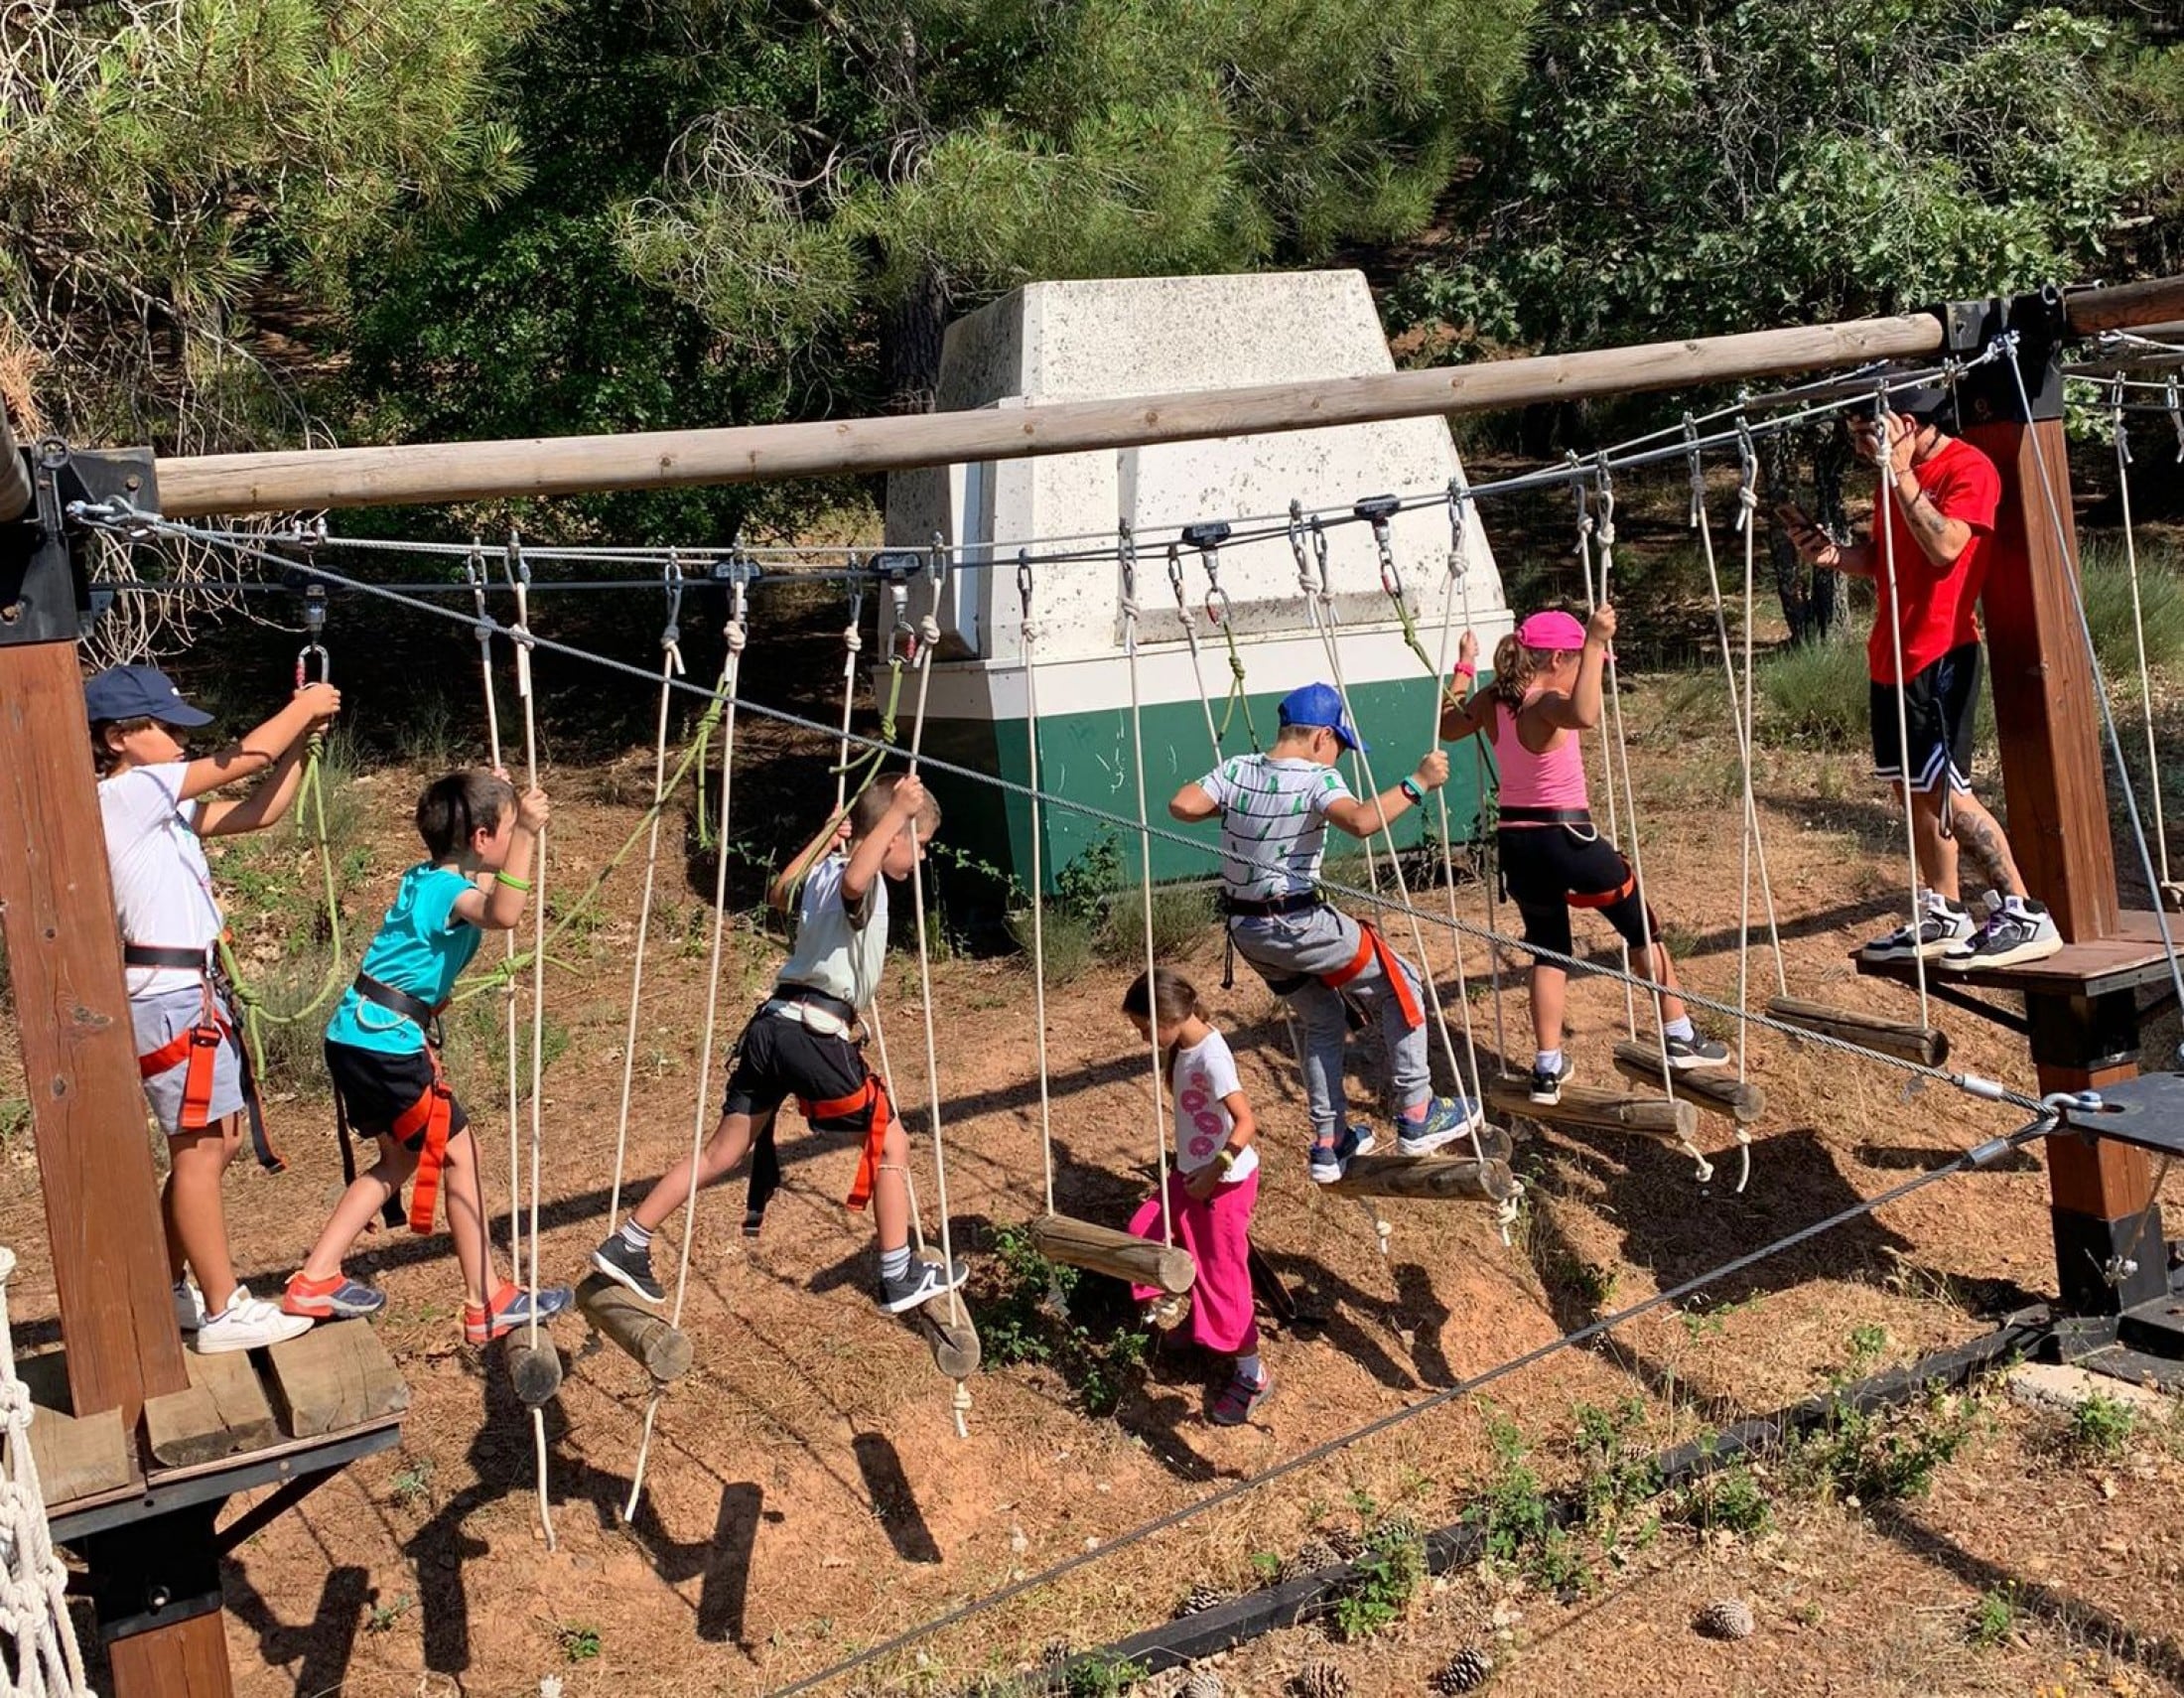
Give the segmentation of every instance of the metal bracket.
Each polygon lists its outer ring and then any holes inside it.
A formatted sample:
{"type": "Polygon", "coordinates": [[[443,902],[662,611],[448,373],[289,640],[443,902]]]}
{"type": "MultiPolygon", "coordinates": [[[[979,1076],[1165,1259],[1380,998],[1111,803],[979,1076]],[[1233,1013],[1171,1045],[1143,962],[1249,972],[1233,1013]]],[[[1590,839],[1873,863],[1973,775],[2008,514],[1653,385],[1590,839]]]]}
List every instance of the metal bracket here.
{"type": "Polygon", "coordinates": [[[0,526],[0,645],[74,640],[89,622],[94,606],[88,571],[89,538],[83,526],[68,517],[76,502],[96,504],[118,497],[147,512],[159,509],[154,457],[151,449],[73,450],[58,439],[48,439],[28,454],[33,484],[33,508],[20,519],[0,526]]]}
{"type": "Polygon", "coordinates": [[[2184,1073],[2149,1073],[2104,1085],[2100,1088],[2098,1108],[2065,1108],[2062,1123],[2089,1138],[2106,1138],[2169,1156],[2184,1155],[2184,1073]]]}
{"type": "Polygon", "coordinates": [[[2002,358],[1966,370],[1958,386],[1958,411],[1962,425],[2058,420],[2062,417],[2061,350],[2070,337],[2062,294],[2050,288],[2015,297],[1954,303],[1932,310],[1942,323],[1947,353],[1968,357],[1984,352],[1997,338],[2014,334],[2016,346],[2004,358],[2013,358],[2032,406],[2027,419],[2016,376],[2002,358]]]}

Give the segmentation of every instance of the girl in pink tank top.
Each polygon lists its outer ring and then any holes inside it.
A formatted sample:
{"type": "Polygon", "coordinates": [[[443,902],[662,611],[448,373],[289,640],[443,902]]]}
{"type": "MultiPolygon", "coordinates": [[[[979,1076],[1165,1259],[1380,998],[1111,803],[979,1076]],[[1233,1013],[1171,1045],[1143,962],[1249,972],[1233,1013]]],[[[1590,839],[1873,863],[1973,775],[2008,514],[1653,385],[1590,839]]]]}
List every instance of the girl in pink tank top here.
{"type": "MultiPolygon", "coordinates": [[[[1679,1069],[1721,1065],[1731,1059],[1726,1045],[1698,1033],[1677,990],[1675,968],[1627,860],[1591,823],[1579,736],[1600,722],[1604,665],[1615,627],[1615,611],[1603,604],[1584,626],[1566,612],[1535,613],[1497,645],[1491,683],[1443,709],[1440,732],[1448,742],[1483,735],[1492,750],[1499,776],[1496,846],[1501,878],[1522,919],[1525,941],[1537,950],[1569,958],[1574,951],[1570,910],[1596,909],[1629,944],[1633,971],[1643,971],[1650,945],[1653,981],[1666,988],[1660,999],[1670,1062],[1679,1069]]],[[[1536,955],[1529,982],[1537,1052],[1530,1082],[1531,1101],[1552,1106],[1575,1069],[1562,1050],[1568,972],[1565,964],[1536,955]]],[[[1476,638],[1464,634],[1456,677],[1474,677],[1476,638]]]]}

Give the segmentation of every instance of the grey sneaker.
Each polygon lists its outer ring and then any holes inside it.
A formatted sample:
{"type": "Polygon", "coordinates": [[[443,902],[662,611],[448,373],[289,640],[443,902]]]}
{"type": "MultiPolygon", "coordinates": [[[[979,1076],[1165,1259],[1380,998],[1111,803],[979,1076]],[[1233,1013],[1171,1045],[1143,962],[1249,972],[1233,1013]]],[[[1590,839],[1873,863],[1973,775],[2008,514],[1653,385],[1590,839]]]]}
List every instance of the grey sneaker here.
{"type": "Polygon", "coordinates": [[[1907,922],[1884,936],[1865,943],[1860,952],[1864,959],[1877,962],[1943,956],[1969,943],[1978,933],[1979,928],[1968,909],[1929,891],[1922,893],[1923,911],[1916,926],[1907,922]]]}
{"type": "Polygon", "coordinates": [[[1342,1179],[1351,1160],[1356,1156],[1370,1153],[1376,1146],[1377,1136],[1368,1125],[1356,1124],[1346,1128],[1339,1142],[1334,1144],[1314,1143],[1309,1152],[1309,1177],[1316,1184],[1333,1184],[1342,1179]]]}
{"type": "Polygon", "coordinates": [[[1946,969],[1961,970],[2001,967],[2040,959],[2058,952],[2064,944],[2047,908],[2029,898],[2001,898],[1990,892],[1986,899],[1989,911],[1985,924],[1975,936],[1945,953],[1939,963],[1946,969]]]}
{"type": "Polygon", "coordinates": [[[1536,1064],[1529,1074],[1528,1100],[1535,1104],[1553,1107],[1560,1102],[1563,1085],[1570,1081],[1575,1071],[1573,1061],[1566,1051],[1557,1069],[1549,1070],[1536,1064]]]}
{"type": "Polygon", "coordinates": [[[1406,1157],[1417,1157],[1434,1153],[1484,1123],[1481,1106],[1460,1096],[1433,1098],[1426,1106],[1426,1113],[1415,1123],[1399,1115],[1396,1121],[1398,1153],[1406,1157]]]}
{"type": "Polygon", "coordinates": [[[1731,1052],[1725,1043],[1697,1032],[1688,1040],[1671,1036],[1666,1038],[1665,1047],[1670,1066],[1678,1071],[1725,1065],[1731,1059],[1731,1052]]]}
{"type": "Polygon", "coordinates": [[[936,1262],[913,1258],[908,1272],[900,1279],[881,1278],[880,1306],[888,1314],[901,1314],[914,1309],[964,1284],[968,1275],[967,1266],[959,1259],[946,1271],[936,1262]]]}
{"type": "Polygon", "coordinates": [[[628,1290],[643,1302],[655,1306],[664,1304],[665,1293],[652,1272],[649,1248],[632,1248],[617,1230],[594,1250],[591,1260],[594,1269],[628,1290]]]}

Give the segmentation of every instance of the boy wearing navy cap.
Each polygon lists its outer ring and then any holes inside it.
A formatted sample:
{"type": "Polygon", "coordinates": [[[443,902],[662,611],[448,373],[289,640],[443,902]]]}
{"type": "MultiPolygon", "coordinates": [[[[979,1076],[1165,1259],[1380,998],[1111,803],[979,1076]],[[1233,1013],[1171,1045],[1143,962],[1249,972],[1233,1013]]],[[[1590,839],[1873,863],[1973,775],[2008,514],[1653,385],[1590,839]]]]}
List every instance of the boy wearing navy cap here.
{"type": "Polygon", "coordinates": [[[307,739],[338,713],[341,694],[328,683],[311,684],[235,746],[191,760],[178,733],[211,723],[155,667],[112,667],[85,682],[84,696],[141,1073],[150,1109],[170,1141],[170,1174],[161,1196],[179,1326],[205,1352],[254,1348],[296,1336],[311,1325],[236,1285],[226,1238],[220,1183],[239,1146],[245,1091],[244,1059],[215,955],[223,925],[201,839],[267,828],[285,816],[297,792],[307,739]],[[239,779],[263,774],[262,781],[237,800],[200,799],[239,779]]]}
{"type": "Polygon", "coordinates": [[[1280,705],[1280,731],[1271,752],[1234,758],[1178,791],[1168,806],[1179,821],[1221,818],[1222,884],[1232,945],[1299,1015],[1304,1035],[1303,1064],[1312,1132],[1309,1175],[1320,1184],[1342,1179],[1351,1157],[1371,1151],[1377,1139],[1369,1126],[1348,1124],[1342,1077],[1350,1004],[1381,1023],[1400,1151],[1407,1156],[1437,1151],[1479,1121],[1479,1110],[1466,1099],[1433,1096],[1418,975],[1373,929],[1336,909],[1317,889],[1327,823],[1361,840],[1418,804],[1448,778],[1448,758],[1436,748],[1425,756],[1412,776],[1369,800],[1355,797],[1334,765],[1343,751],[1365,748],[1345,720],[1339,693],[1323,682],[1294,690],[1280,705]]]}

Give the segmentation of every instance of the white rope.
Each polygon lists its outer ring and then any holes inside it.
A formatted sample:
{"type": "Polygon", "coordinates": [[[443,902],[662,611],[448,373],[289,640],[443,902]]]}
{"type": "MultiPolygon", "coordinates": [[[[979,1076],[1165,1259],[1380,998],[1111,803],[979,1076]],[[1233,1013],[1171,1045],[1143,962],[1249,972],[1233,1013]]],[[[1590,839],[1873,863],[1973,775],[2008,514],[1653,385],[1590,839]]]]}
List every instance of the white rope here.
{"type": "MultiPolygon", "coordinates": [[[[949,1323],[960,1328],[965,1318],[959,1289],[954,1283],[955,1266],[945,1165],[944,1134],[923,875],[922,851],[912,855],[911,878],[943,1278],[948,1281],[949,1323]]],[[[931,564],[929,609],[920,623],[915,662],[918,678],[907,773],[915,778],[920,757],[929,690],[931,656],[940,637],[938,613],[942,589],[944,555],[936,550],[931,564]]],[[[958,1379],[952,1405],[953,1420],[960,1437],[968,1437],[966,1417],[972,1403],[967,1380],[958,1379]]],[[[913,838],[918,825],[910,823],[913,838]]]]}
{"type": "MultiPolygon", "coordinates": [[[[1431,706],[1430,739],[1436,748],[1440,742],[1440,720],[1444,702],[1445,679],[1449,677],[1449,655],[1458,588],[1468,573],[1464,543],[1465,507],[1451,491],[1451,545],[1447,561],[1451,592],[1443,596],[1443,612],[1431,706]]],[[[1466,1058],[1482,1113],[1484,1109],[1484,1079],[1479,1065],[1461,932],[1451,924],[1450,930],[1466,1058]]],[[[1435,790],[1442,876],[1450,922],[1459,919],[1451,827],[1444,784],[1435,790]]],[[[1475,745],[1472,754],[1475,775],[1477,755],[1475,745]]]]}
{"type": "MultiPolygon", "coordinates": [[[[1042,811],[1039,804],[1039,715],[1036,684],[1036,647],[1039,634],[1032,617],[1032,577],[1027,557],[1020,556],[1018,573],[1026,699],[1026,732],[1029,787],[1030,901],[1037,1071],[1046,1213],[1055,1214],[1055,1167],[1052,1143],[1043,944],[1042,811]]],[[[1217,735],[1214,753],[1219,760],[1217,735]]]]}
{"type": "MultiPolygon", "coordinates": [[[[1572,485],[1576,507],[1577,541],[1574,551],[1579,561],[1588,614],[1596,609],[1602,596],[1595,593],[1593,545],[1597,524],[1590,509],[1588,491],[1582,481],[1572,485]]],[[[1613,763],[1613,743],[1608,736],[1598,738],[1602,787],[1606,796],[1609,839],[1619,842],[1621,838],[1619,801],[1613,763]]],[[[1627,1031],[1634,1042],[1638,1037],[1635,991],[1630,981],[1633,970],[1628,943],[1617,931],[1617,945],[1623,973],[1627,1031]]]]}
{"type": "MultiPolygon", "coordinates": [[[[1167,573],[1176,602],[1178,618],[1186,640],[1191,666],[1215,764],[1219,765],[1223,757],[1220,736],[1214,717],[1207,685],[1203,673],[1195,623],[1185,591],[1179,547],[1171,542],[1167,555],[1167,573]]],[[[1027,563],[1021,570],[1027,571],[1027,563]]]]}
{"type": "MultiPolygon", "coordinates": [[[[710,1084],[728,917],[727,876],[740,665],[747,642],[747,575],[739,568],[731,578],[731,611],[724,630],[725,661],[715,697],[722,714],[722,749],[718,811],[719,845],[715,871],[714,917],[699,1068],[692,1121],[689,1194],[686,1200],[669,1327],[679,1330],[685,1306],[709,1109],[713,1107],[710,1084]]],[[[648,1395],[630,1487],[621,1512],[625,1523],[633,1519],[641,1493],[663,1386],[654,1381],[648,1395]]]]}
{"type": "MultiPolygon", "coordinates": [[[[1131,722],[1140,849],[1143,957],[1150,996],[1156,967],[1152,914],[1153,891],[1152,842],[1146,780],[1139,654],[1139,628],[1141,611],[1137,598],[1137,557],[1130,524],[1126,520],[1119,528],[1119,555],[1122,577],[1122,611],[1131,699],[1131,722]]],[[[1163,1244],[1172,1248],[1174,1241],[1167,1179],[1166,1087],[1156,1015],[1148,1021],[1159,1196],[1163,1244]]]]}
{"type": "MultiPolygon", "coordinates": [[[[1468,1090],[1470,1107],[1464,1126],[1475,1159],[1485,1159],[1478,1133],[1483,1121],[1483,1090],[1475,1075],[1466,1082],[1442,1009],[1436,981],[1431,969],[1421,920],[1411,900],[1390,822],[1378,807],[1379,790],[1361,736],[1353,755],[1361,774],[1362,795],[1373,799],[1397,894],[1397,901],[1408,918],[1414,944],[1422,965],[1420,976],[1447,1065],[1460,1095],[1468,1090]]],[[[1306,610],[1324,650],[1343,715],[1354,735],[1358,723],[1348,690],[1335,631],[1336,615],[1327,567],[1325,531],[1314,523],[1309,534],[1317,569],[1315,583],[1307,588],[1306,610]]],[[[1292,544],[1297,547],[1301,581],[1305,574],[1300,539],[1292,544]]],[[[1391,973],[1387,994],[1395,997],[1401,988],[1391,973]]],[[[1429,1080],[1429,1114],[1433,1089],[1429,1080]]],[[[1438,743],[1436,718],[1433,742],[1438,743]]]]}
{"type": "MultiPolygon", "coordinates": [[[[1875,422],[1884,456],[1876,469],[1875,526],[1879,535],[1887,584],[1889,623],[1895,677],[1893,692],[1898,730],[1898,759],[1904,807],[1905,840],[1910,876],[1910,929],[1920,1025],[1932,1026],[1925,958],[1920,945],[1924,920],[1913,802],[1905,671],[1895,547],[1893,450],[1887,433],[1885,391],[1880,399],[1881,413],[1875,422]]],[[[1949,755],[1944,752],[1942,808],[1948,809],[1953,776],[1948,769],[1949,755]]]]}
{"type": "MultiPolygon", "coordinates": [[[[529,1259],[527,1347],[537,1350],[540,1330],[538,1272],[540,1260],[540,1202],[543,1132],[542,1080],[544,1058],[548,827],[536,834],[529,900],[533,923],[531,970],[531,1029],[529,1094],[529,1259]]],[[[538,785],[537,733],[528,624],[528,573],[516,535],[511,530],[503,563],[515,598],[515,620],[510,632],[516,660],[517,690],[521,705],[527,789],[538,785]]],[[[538,1511],[548,1551],[557,1549],[549,1495],[549,1464],[543,1405],[531,1407],[538,1511]]],[[[515,1130],[511,1123],[511,1155],[515,1130]]]]}
{"type": "MultiPolygon", "coordinates": [[[[2144,634],[2139,574],[2131,500],[2129,469],[2132,463],[2118,380],[2112,409],[2117,459],[2117,479],[2122,532],[2131,597],[2135,649],[2148,761],[2150,800],[2161,883],[2173,882],[2166,834],[2160,761],[2156,742],[2149,666],[2144,634]]],[[[2152,895],[2156,907],[2161,906],[2162,893],[2158,889],[2152,895]]]]}
{"type": "Polygon", "coordinates": [[[47,1513],[29,1434],[35,1413],[29,1391],[17,1376],[5,1289],[18,1264],[14,1251],[0,1246],[0,1437],[4,1437],[5,1465],[0,1471],[0,1636],[12,1644],[12,1657],[0,1653],[0,1698],[91,1698],[66,1596],[67,1572],[52,1543],[47,1513]]]}
{"type": "Polygon", "coordinates": [[[680,566],[671,555],[667,579],[670,600],[668,621],[661,637],[662,663],[648,846],[633,956],[628,1014],[625,1030],[614,1170],[609,1212],[610,1232],[617,1228],[633,1088],[633,1073],[649,928],[655,891],[661,823],[665,808],[666,752],[674,679],[684,674],[677,619],[681,593],[680,566]]]}
{"type": "MultiPolygon", "coordinates": [[[[1473,762],[1475,810],[1487,856],[1482,861],[1490,934],[1499,932],[1500,874],[1497,829],[1487,826],[1487,771],[1491,753],[1491,744],[1481,737],[1481,753],[1473,762]]],[[[1487,942],[1494,1017],[1495,1050],[1506,1072],[1508,1061],[1501,951],[1499,942],[1487,942]]],[[[1455,584],[1464,630],[1473,629],[1468,572],[1455,572],[1455,584]]],[[[1464,522],[1460,504],[1452,487],[1451,497],[1452,524],[1460,538],[1464,522]]],[[[1451,886],[1449,925],[1459,944],[1462,932],[1451,886]]]]}

